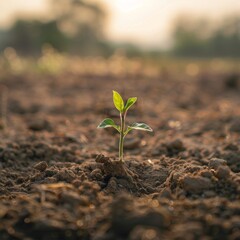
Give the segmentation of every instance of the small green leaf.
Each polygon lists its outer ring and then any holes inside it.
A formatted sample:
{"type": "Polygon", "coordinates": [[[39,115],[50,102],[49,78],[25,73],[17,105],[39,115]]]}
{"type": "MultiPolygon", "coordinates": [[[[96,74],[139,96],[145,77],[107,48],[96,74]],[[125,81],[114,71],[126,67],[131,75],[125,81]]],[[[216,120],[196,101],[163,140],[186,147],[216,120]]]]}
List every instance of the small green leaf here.
{"type": "Polygon", "coordinates": [[[124,102],[121,96],[118,92],[114,91],[113,92],[113,101],[116,108],[122,113],[124,109],[124,102]]]}
{"type": "Polygon", "coordinates": [[[99,124],[97,128],[107,128],[112,127],[116,129],[116,130],[120,132],[120,127],[116,125],[114,121],[112,119],[108,118],[105,119],[99,124]]]}
{"type": "Polygon", "coordinates": [[[137,101],[137,97],[133,97],[128,99],[126,104],[124,108],[124,111],[126,111],[137,101]]]}
{"type": "Polygon", "coordinates": [[[127,128],[130,128],[132,131],[132,129],[146,131],[152,132],[153,131],[151,127],[144,123],[133,123],[132,125],[127,128]]]}

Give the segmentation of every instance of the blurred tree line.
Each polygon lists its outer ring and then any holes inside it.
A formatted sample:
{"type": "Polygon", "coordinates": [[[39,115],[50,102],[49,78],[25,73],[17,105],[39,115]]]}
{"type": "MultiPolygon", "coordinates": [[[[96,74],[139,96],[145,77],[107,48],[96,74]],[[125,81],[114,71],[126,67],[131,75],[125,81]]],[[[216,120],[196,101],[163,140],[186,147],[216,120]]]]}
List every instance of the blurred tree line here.
{"type": "Polygon", "coordinates": [[[174,27],[173,36],[173,46],[171,50],[171,53],[176,56],[195,57],[240,57],[240,17],[236,16],[232,16],[224,18],[221,23],[212,23],[206,20],[202,20],[192,19],[188,16],[189,17],[179,17],[176,22],[174,27]]]}
{"type": "Polygon", "coordinates": [[[109,54],[112,50],[110,44],[107,43],[104,36],[104,28],[107,14],[102,6],[82,0],[49,0],[50,6],[49,6],[51,17],[47,21],[31,20],[17,20],[13,26],[9,30],[0,32],[0,49],[2,50],[9,46],[15,48],[17,52],[23,55],[36,55],[40,54],[42,47],[46,44],[50,45],[55,49],[61,52],[68,51],[66,52],[83,55],[103,55],[109,54]]]}
{"type": "Polygon", "coordinates": [[[106,25],[107,17],[106,9],[102,6],[87,0],[49,0],[49,7],[51,17],[44,21],[34,20],[16,20],[15,24],[9,29],[4,31],[0,29],[0,49],[1,51],[8,47],[14,47],[20,55],[40,55],[43,45],[48,44],[60,52],[66,52],[83,56],[95,55],[108,56],[112,54],[118,48],[123,48],[128,56],[148,56],[156,57],[162,54],[166,54],[183,57],[240,57],[240,17],[234,16],[224,19],[224,21],[217,24],[213,24],[206,20],[195,20],[190,17],[179,17],[174,25],[172,36],[173,44],[170,50],[164,51],[157,49],[150,51],[144,51],[132,44],[123,43],[115,45],[106,40],[104,29],[106,25]]]}

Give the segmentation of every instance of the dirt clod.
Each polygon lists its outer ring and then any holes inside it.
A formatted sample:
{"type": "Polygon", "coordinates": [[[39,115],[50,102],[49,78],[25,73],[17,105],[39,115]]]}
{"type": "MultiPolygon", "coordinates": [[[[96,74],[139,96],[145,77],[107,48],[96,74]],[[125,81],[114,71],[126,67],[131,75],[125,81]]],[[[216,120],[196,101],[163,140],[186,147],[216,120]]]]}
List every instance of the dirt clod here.
{"type": "Polygon", "coordinates": [[[43,171],[47,169],[48,165],[45,161],[41,161],[43,162],[40,162],[34,165],[34,168],[40,171],[43,171]]]}
{"type": "Polygon", "coordinates": [[[183,189],[187,191],[187,192],[194,193],[200,193],[204,191],[205,190],[211,189],[213,186],[210,179],[203,177],[187,176],[185,177],[184,177],[182,181],[183,187],[183,189]]]}
{"type": "Polygon", "coordinates": [[[214,169],[217,170],[219,166],[226,165],[227,162],[223,159],[215,158],[214,158],[210,160],[209,163],[209,167],[214,169]]]}
{"type": "Polygon", "coordinates": [[[222,166],[218,167],[216,174],[216,176],[220,179],[227,179],[230,175],[231,170],[230,170],[228,166],[222,166]]]}

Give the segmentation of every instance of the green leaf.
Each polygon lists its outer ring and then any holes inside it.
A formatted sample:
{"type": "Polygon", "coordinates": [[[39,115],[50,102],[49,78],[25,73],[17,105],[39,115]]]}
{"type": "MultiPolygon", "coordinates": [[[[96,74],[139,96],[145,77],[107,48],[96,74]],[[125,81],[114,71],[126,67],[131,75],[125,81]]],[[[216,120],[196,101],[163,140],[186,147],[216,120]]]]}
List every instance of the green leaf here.
{"type": "Polygon", "coordinates": [[[114,91],[113,92],[113,101],[116,108],[122,113],[124,109],[124,102],[121,96],[118,92],[114,91]]]}
{"type": "Polygon", "coordinates": [[[126,111],[137,101],[137,97],[133,97],[128,99],[126,104],[124,108],[124,111],[126,111]]]}
{"type": "Polygon", "coordinates": [[[97,128],[107,128],[112,127],[116,129],[116,130],[120,132],[120,127],[116,125],[114,121],[112,119],[108,118],[105,119],[99,124],[97,128]]]}
{"type": "Polygon", "coordinates": [[[130,126],[127,127],[131,130],[133,130],[131,129],[146,131],[152,132],[153,131],[151,127],[144,123],[134,123],[130,126]]]}

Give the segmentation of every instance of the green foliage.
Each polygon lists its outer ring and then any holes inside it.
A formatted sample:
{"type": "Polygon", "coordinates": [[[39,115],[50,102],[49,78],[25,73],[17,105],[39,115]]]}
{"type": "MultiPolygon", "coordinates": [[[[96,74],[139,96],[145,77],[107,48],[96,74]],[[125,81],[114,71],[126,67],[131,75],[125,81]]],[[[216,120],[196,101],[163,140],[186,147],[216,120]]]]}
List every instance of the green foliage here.
{"type": "Polygon", "coordinates": [[[137,130],[147,131],[152,132],[153,130],[152,131],[151,127],[144,123],[134,123],[130,126],[127,127],[132,130],[134,129],[137,130]]]}
{"type": "Polygon", "coordinates": [[[191,57],[195,56],[202,57],[240,57],[240,38],[239,31],[240,21],[240,17],[232,15],[223,19],[223,21],[217,24],[204,19],[203,20],[184,16],[177,19],[174,29],[172,37],[173,37],[173,46],[171,51],[174,55],[178,56],[191,57]]]}
{"type": "Polygon", "coordinates": [[[67,49],[68,45],[68,40],[66,36],[59,30],[56,21],[52,21],[44,23],[37,21],[18,20],[6,34],[5,41],[1,44],[0,48],[4,48],[10,46],[17,50],[21,54],[25,55],[32,54],[36,55],[40,53],[42,48],[45,44],[49,44],[55,49],[59,51],[63,51],[67,49]]]}
{"type": "Polygon", "coordinates": [[[44,45],[49,45],[60,52],[66,52],[74,54],[81,54],[82,56],[101,55],[106,55],[112,53],[112,47],[107,44],[104,35],[105,19],[107,15],[104,7],[99,4],[84,0],[49,0],[49,8],[48,10],[51,17],[48,21],[41,21],[34,19],[17,19],[11,28],[4,31],[0,31],[0,51],[5,49],[7,47],[13,47],[16,51],[22,55],[33,55],[35,56],[41,54],[41,50],[44,45]]]}
{"type": "Polygon", "coordinates": [[[116,125],[114,121],[112,119],[108,118],[105,119],[99,124],[97,128],[107,128],[112,127],[116,129],[116,130],[120,132],[120,127],[116,125]]]}
{"type": "Polygon", "coordinates": [[[114,91],[113,92],[113,102],[116,108],[117,109],[118,109],[121,114],[124,110],[124,102],[121,96],[118,92],[114,91]]]}
{"type": "Polygon", "coordinates": [[[124,111],[126,111],[137,101],[137,97],[133,97],[128,99],[126,104],[124,108],[124,111]]]}
{"type": "Polygon", "coordinates": [[[151,127],[144,123],[134,123],[129,126],[125,127],[125,123],[127,112],[131,106],[133,106],[137,99],[136,97],[129,98],[125,105],[123,99],[119,93],[115,91],[113,91],[113,101],[114,105],[116,108],[120,113],[120,126],[116,125],[114,121],[112,119],[108,118],[104,119],[98,126],[98,128],[107,128],[112,127],[116,129],[119,133],[120,134],[119,147],[119,161],[123,162],[123,144],[125,136],[132,130],[136,130],[147,131],[152,132],[153,131],[151,127]]]}
{"type": "Polygon", "coordinates": [[[113,92],[113,101],[116,108],[121,113],[127,112],[128,109],[137,101],[137,97],[133,97],[128,99],[126,103],[126,105],[125,105],[123,100],[121,96],[118,92],[114,91],[113,92]]]}

